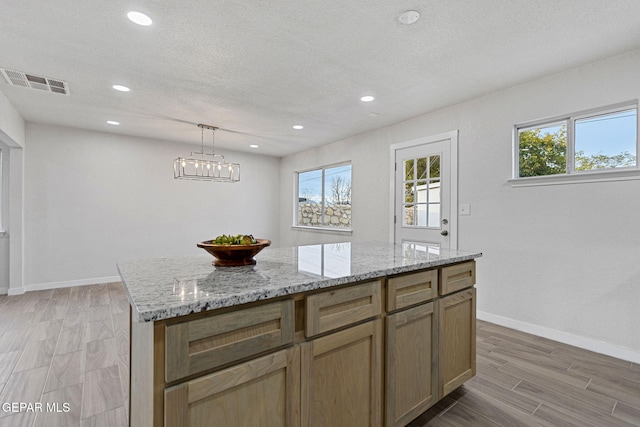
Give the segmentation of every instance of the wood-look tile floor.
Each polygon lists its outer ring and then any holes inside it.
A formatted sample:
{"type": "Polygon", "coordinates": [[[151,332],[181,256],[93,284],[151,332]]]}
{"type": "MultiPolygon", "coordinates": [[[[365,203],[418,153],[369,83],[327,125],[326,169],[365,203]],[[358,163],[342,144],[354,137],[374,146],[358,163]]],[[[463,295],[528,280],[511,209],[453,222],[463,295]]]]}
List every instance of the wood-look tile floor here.
{"type": "Polygon", "coordinates": [[[599,427],[620,426],[640,426],[640,365],[606,356],[489,323],[477,321],[477,341],[476,376],[457,389],[432,408],[411,423],[410,427],[431,426],[593,426],[599,427]]]}
{"type": "MultiPolygon", "coordinates": [[[[123,427],[127,425],[128,397],[129,336],[128,301],[120,283],[32,292],[17,296],[0,296],[0,404],[8,402],[43,403],[43,412],[6,413],[0,408],[0,427],[62,426],[67,427],[123,427]],[[46,403],[61,412],[46,412],[46,403]]],[[[411,423],[410,427],[429,426],[640,426],[640,365],[601,355],[535,336],[479,321],[477,327],[477,375],[411,423]]]]}
{"type": "Polygon", "coordinates": [[[0,296],[0,405],[13,402],[34,404],[32,410],[15,413],[9,408],[0,407],[0,427],[99,427],[127,427],[129,377],[129,305],[121,283],[104,284],[31,292],[17,296],[0,296]],[[35,403],[41,403],[41,409],[36,408],[35,403]]]}

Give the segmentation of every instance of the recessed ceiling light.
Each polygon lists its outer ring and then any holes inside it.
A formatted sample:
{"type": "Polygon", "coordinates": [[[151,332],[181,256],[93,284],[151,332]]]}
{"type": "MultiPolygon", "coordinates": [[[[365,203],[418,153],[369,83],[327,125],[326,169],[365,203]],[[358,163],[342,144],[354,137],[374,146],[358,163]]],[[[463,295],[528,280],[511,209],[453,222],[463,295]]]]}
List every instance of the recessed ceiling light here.
{"type": "Polygon", "coordinates": [[[127,15],[128,19],[137,24],[143,26],[149,26],[153,23],[150,17],[140,12],[135,11],[131,11],[127,13],[127,15]]]}
{"type": "Polygon", "coordinates": [[[293,129],[300,130],[304,129],[304,126],[300,125],[293,125],[293,129]]]}
{"type": "Polygon", "coordinates": [[[258,148],[259,146],[255,144],[252,144],[248,147],[253,148],[258,148]]]}
{"type": "Polygon", "coordinates": [[[420,13],[418,11],[414,10],[409,10],[404,12],[398,17],[398,21],[402,24],[406,25],[410,25],[413,24],[418,21],[420,17],[420,13]]]}
{"type": "Polygon", "coordinates": [[[111,120],[108,120],[106,123],[110,125],[116,125],[114,126],[120,125],[120,122],[111,120]]]}
{"type": "Polygon", "coordinates": [[[376,98],[373,96],[368,95],[360,98],[361,101],[364,102],[370,102],[374,100],[376,98]]]}
{"type": "Polygon", "coordinates": [[[130,90],[131,89],[127,87],[122,85],[113,85],[112,88],[119,91],[124,92],[129,92],[130,90]]]}

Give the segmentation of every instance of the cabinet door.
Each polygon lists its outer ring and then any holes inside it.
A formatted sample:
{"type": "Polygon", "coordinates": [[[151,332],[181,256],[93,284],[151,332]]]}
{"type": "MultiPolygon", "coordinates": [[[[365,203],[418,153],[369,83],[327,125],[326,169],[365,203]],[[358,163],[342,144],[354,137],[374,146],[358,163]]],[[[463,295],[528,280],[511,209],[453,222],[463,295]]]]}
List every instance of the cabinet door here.
{"type": "Polygon", "coordinates": [[[382,380],[382,321],[378,319],[301,344],[302,425],[306,427],[314,426],[335,427],[381,426],[382,380]]]}
{"type": "Polygon", "coordinates": [[[299,425],[300,383],[299,347],[293,347],[208,375],[184,383],[165,390],[165,427],[245,427],[252,426],[295,427],[299,425]]]}
{"type": "Polygon", "coordinates": [[[476,289],[472,288],[443,298],[439,302],[439,385],[440,399],[475,375],[476,369],[476,289]]]}
{"type": "Polygon", "coordinates": [[[385,378],[386,426],[404,426],[437,402],[437,324],[435,312],[435,303],[431,302],[387,316],[386,323],[386,371],[385,378]]]}

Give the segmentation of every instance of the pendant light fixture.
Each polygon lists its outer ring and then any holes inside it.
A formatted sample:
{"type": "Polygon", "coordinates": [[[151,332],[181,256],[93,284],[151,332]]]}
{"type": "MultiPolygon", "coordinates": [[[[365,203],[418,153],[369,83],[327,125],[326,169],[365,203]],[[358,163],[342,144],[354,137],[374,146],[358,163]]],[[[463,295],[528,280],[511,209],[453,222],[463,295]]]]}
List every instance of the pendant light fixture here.
{"type": "Polygon", "coordinates": [[[214,140],[215,132],[219,127],[202,124],[197,125],[201,130],[201,152],[191,152],[190,157],[179,157],[174,160],[174,179],[183,179],[233,183],[239,181],[240,177],[240,165],[237,163],[230,163],[225,160],[224,156],[215,154],[215,145],[214,140]],[[212,130],[212,153],[205,153],[204,148],[204,129],[212,130]]]}

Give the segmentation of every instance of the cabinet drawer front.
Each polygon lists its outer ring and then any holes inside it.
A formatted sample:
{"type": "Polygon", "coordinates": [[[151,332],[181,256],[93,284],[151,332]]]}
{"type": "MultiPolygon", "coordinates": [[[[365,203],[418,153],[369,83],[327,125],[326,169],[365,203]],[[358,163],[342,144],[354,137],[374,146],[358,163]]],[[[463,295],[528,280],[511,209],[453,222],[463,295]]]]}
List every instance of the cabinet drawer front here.
{"type": "Polygon", "coordinates": [[[439,293],[443,295],[449,294],[472,286],[475,284],[476,272],[475,261],[472,261],[441,268],[440,286],[439,293]]]}
{"type": "Polygon", "coordinates": [[[403,308],[433,299],[437,296],[438,280],[438,270],[430,270],[415,273],[411,273],[400,276],[389,278],[387,284],[387,311],[392,311],[403,308]]]}
{"type": "Polygon", "coordinates": [[[164,393],[165,404],[164,425],[168,427],[190,427],[219,425],[230,426],[266,425],[273,426],[299,426],[300,386],[300,369],[299,350],[296,346],[286,349],[168,388],[164,393]]]}
{"type": "Polygon", "coordinates": [[[305,335],[309,337],[358,322],[379,315],[381,311],[381,282],[377,280],[339,289],[311,295],[306,298],[306,314],[305,335]]]}
{"type": "Polygon", "coordinates": [[[166,360],[165,379],[169,382],[200,372],[208,370],[254,355],[292,343],[294,332],[294,300],[286,300],[236,311],[166,326],[165,333],[165,356],[166,360]]]}

